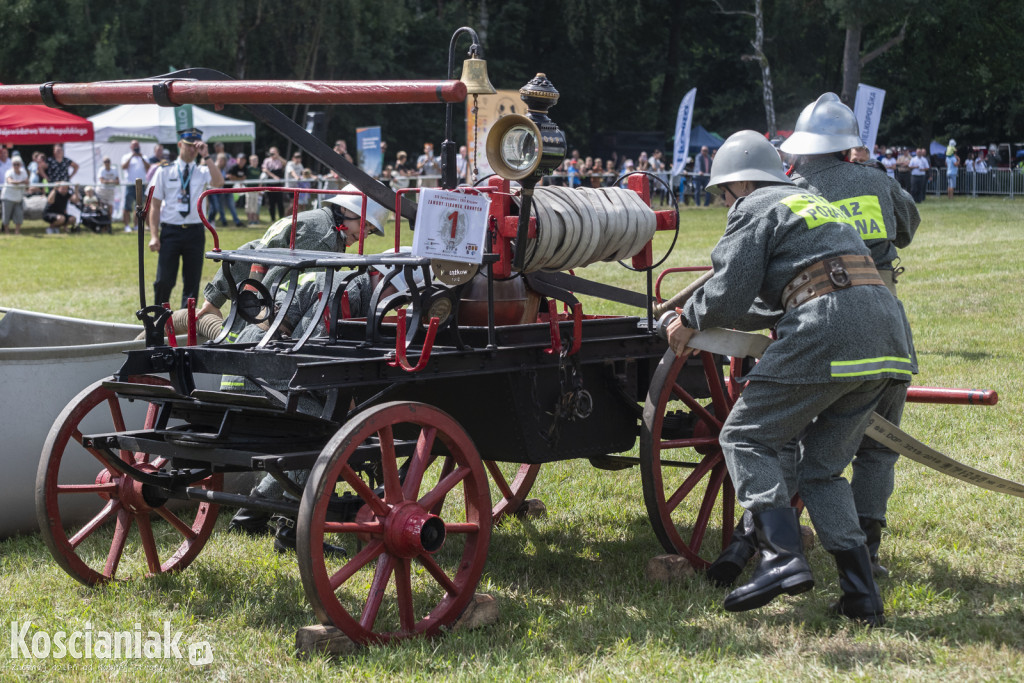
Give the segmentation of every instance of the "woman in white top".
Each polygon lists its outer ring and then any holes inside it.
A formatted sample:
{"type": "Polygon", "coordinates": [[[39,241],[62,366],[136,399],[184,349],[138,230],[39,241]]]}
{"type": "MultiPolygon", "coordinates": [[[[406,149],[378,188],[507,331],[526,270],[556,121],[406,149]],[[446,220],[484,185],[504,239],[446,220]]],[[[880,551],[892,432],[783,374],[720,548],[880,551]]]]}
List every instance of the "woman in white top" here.
{"type": "Polygon", "coordinates": [[[7,226],[9,222],[14,222],[15,234],[20,235],[20,231],[23,220],[23,199],[29,183],[29,176],[23,165],[22,158],[15,155],[12,159],[12,167],[5,172],[3,188],[0,192],[0,201],[2,201],[2,225],[0,229],[3,233],[7,233],[7,226]]]}
{"type": "Polygon", "coordinates": [[[97,195],[102,202],[113,212],[116,195],[116,189],[120,182],[120,177],[117,169],[113,168],[110,157],[103,157],[103,167],[98,172],[98,179],[100,184],[97,190],[97,195]]]}

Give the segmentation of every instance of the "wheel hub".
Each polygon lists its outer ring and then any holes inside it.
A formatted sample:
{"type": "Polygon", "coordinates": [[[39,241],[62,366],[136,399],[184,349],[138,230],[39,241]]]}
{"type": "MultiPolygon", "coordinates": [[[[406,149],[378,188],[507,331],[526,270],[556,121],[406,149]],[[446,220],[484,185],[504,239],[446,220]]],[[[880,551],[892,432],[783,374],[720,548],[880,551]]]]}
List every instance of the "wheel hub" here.
{"type": "Polygon", "coordinates": [[[425,554],[434,554],[443,546],[446,536],[445,525],[441,518],[428,512],[415,502],[408,501],[394,507],[385,521],[384,541],[391,553],[398,557],[409,558],[425,554]]]}
{"type": "MultiPolygon", "coordinates": [[[[712,436],[717,436],[719,430],[714,429],[703,420],[697,420],[692,433],[695,438],[704,438],[712,436]]],[[[709,445],[697,446],[693,449],[701,455],[706,456],[711,455],[718,451],[719,447],[716,445],[709,445]]]]}
{"type": "MultiPolygon", "coordinates": [[[[137,514],[152,511],[154,507],[147,500],[142,483],[127,476],[118,477],[119,484],[117,496],[128,510],[137,514]]],[[[160,470],[148,463],[138,463],[133,466],[144,473],[155,473],[160,470]]]]}

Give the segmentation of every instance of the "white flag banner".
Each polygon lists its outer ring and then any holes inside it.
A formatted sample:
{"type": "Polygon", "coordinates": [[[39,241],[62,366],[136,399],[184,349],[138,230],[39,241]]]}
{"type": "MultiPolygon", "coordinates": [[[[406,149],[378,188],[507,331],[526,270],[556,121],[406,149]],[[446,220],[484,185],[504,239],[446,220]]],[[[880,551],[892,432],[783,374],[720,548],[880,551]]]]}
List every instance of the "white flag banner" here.
{"type": "Polygon", "coordinates": [[[675,176],[681,175],[684,171],[687,159],[692,122],[692,115],[696,92],[696,88],[692,88],[683,98],[678,111],[674,137],[675,146],[671,173],[675,176]]]}
{"type": "Polygon", "coordinates": [[[854,112],[859,125],[860,137],[864,146],[873,151],[875,146],[880,118],[885,95],[885,90],[864,84],[858,84],[854,112]]]}

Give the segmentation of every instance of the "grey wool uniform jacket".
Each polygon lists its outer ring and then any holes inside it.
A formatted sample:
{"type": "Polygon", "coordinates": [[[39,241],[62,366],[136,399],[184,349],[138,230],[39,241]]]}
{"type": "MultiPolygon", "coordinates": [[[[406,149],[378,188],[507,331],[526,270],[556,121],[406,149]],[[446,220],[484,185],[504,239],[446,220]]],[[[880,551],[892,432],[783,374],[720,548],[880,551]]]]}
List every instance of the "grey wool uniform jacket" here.
{"type": "Polygon", "coordinates": [[[855,228],[846,222],[839,211],[820,196],[789,185],[769,185],[756,190],[731,206],[725,233],[711,253],[714,274],[685,305],[681,315],[686,326],[700,330],[717,327],[753,330],[775,327],[778,337],[747,377],[752,380],[759,379],[791,384],[861,381],[888,378],[909,381],[912,371],[906,320],[894,296],[882,285],[854,286],[817,297],[784,313],[781,300],[785,286],[806,268],[824,259],[844,255],[866,255],[870,253],[855,228]]]}
{"type": "MultiPolygon", "coordinates": [[[[338,252],[344,251],[345,237],[337,228],[332,209],[324,207],[300,212],[296,217],[296,234],[295,249],[300,250],[338,252]]],[[[290,244],[292,217],[288,216],[280,219],[271,225],[260,239],[251,241],[238,248],[240,250],[278,248],[288,249],[290,244]]],[[[204,289],[204,298],[219,309],[229,298],[229,288],[221,270],[218,271],[204,289]]],[[[250,263],[234,263],[231,267],[232,276],[237,284],[250,275],[250,263]]],[[[261,280],[272,286],[285,270],[279,266],[270,269],[261,280]]]]}
{"type": "Polygon", "coordinates": [[[893,269],[892,262],[898,257],[897,250],[910,244],[921,221],[919,212],[913,198],[893,179],[880,170],[859,164],[841,161],[830,154],[801,158],[794,167],[791,178],[798,187],[821,195],[842,211],[858,231],[870,251],[878,270],[893,269]]]}

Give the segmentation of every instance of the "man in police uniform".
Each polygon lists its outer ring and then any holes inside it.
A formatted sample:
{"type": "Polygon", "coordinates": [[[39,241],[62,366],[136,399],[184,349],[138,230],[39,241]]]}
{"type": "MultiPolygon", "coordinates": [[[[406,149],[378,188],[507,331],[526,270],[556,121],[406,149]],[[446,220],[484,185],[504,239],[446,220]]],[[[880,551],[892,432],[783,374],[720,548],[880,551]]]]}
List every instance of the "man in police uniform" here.
{"type": "Polygon", "coordinates": [[[758,608],[783,593],[795,595],[815,586],[803,551],[797,513],[791,506],[782,455],[787,445],[802,434],[801,493],[824,547],[835,556],[842,593],[835,612],[874,625],[884,624],[884,611],[850,487],[840,474],[853,457],[872,411],[890,383],[909,381],[912,364],[903,313],[873,267],[867,247],[841,212],[820,196],[797,189],[781,169],[777,151],[761,134],[744,130],[727,139],[713,162],[709,186],[723,190],[729,211],[727,230],[712,252],[714,275],[692,296],[668,331],[669,345],[678,355],[689,351],[687,344],[694,331],[717,327],[748,329],[776,328],[777,337],[748,376],[748,384],[724,424],[719,437],[740,505],[750,511],[761,559],[750,581],[727,595],[723,606],[731,612],[758,608]],[[817,283],[809,294],[807,282],[817,283]],[[763,315],[750,315],[755,306],[763,315]]]}
{"type": "Polygon", "coordinates": [[[220,188],[223,184],[223,176],[210,156],[199,129],[179,130],[178,159],[173,163],[157,170],[152,179],[153,194],[149,220],[150,238],[149,249],[159,253],[154,289],[156,305],[167,303],[177,277],[179,256],[182,264],[182,308],[186,307],[189,298],[197,298],[202,273],[205,245],[205,231],[198,214],[198,196],[209,187],[220,188]]]}

